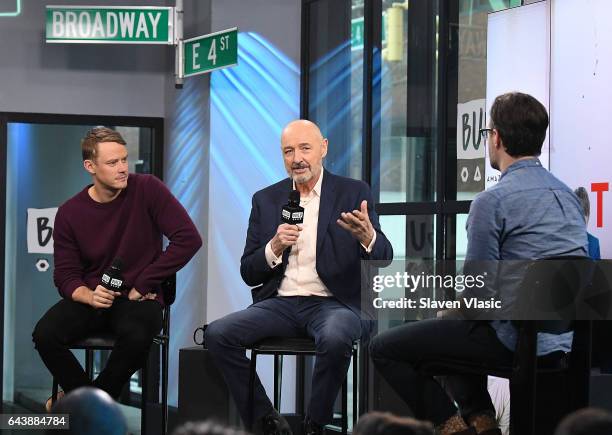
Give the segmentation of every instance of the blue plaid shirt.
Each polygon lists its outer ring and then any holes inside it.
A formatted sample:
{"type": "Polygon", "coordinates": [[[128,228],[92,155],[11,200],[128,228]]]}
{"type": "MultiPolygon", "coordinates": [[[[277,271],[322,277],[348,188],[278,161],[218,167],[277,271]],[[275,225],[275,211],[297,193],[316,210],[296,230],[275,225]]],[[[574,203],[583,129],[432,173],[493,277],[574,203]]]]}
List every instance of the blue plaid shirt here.
{"type": "MultiPolygon", "coordinates": [[[[573,191],[544,168],[537,158],[517,161],[507,168],[496,185],[476,196],[471,205],[467,223],[468,246],[466,260],[506,260],[537,259],[554,256],[573,255],[587,255],[587,231],[581,206],[573,191]]],[[[573,337],[573,332],[558,335],[542,333],[538,334],[538,355],[543,355],[555,351],[570,351],[573,337]]],[[[513,352],[516,347],[517,339],[517,331],[509,321],[492,321],[491,325],[495,330],[500,341],[513,352]]]]}

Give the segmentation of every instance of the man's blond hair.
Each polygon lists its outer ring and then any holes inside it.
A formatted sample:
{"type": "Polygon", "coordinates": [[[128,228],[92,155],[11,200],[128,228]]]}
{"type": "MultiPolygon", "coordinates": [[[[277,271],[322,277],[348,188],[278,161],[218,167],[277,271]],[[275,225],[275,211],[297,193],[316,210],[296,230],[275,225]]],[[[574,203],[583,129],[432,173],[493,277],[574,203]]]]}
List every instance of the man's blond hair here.
{"type": "Polygon", "coordinates": [[[105,142],[115,142],[123,145],[127,145],[120,133],[110,128],[99,126],[100,127],[95,127],[88,131],[81,141],[81,145],[83,161],[88,160],[95,160],[97,153],[97,144],[105,142]]]}

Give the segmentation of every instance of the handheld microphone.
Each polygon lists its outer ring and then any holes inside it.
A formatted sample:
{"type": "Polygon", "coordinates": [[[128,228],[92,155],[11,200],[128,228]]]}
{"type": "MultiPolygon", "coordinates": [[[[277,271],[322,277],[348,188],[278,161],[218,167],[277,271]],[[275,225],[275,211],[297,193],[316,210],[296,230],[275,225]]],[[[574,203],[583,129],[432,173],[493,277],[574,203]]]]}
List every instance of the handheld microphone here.
{"type": "Polygon", "coordinates": [[[107,289],[112,291],[121,292],[123,288],[123,277],[121,272],[123,265],[122,258],[116,257],[113,261],[111,266],[106,270],[102,276],[101,285],[107,289]]]}
{"type": "Polygon", "coordinates": [[[302,224],[304,219],[304,208],[299,205],[300,199],[300,193],[296,190],[291,190],[289,196],[288,203],[282,207],[281,218],[281,222],[293,225],[302,224]]]}

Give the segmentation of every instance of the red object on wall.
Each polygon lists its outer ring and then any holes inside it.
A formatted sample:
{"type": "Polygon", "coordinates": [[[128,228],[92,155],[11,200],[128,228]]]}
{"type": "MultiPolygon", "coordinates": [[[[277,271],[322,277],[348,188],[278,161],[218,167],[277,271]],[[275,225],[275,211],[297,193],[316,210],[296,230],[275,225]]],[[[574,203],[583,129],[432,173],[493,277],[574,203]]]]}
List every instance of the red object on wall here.
{"type": "Polygon", "coordinates": [[[591,183],[591,191],[597,193],[597,200],[596,205],[597,217],[596,226],[599,228],[603,227],[603,192],[607,192],[609,189],[609,182],[604,182],[602,183],[591,183]]]}

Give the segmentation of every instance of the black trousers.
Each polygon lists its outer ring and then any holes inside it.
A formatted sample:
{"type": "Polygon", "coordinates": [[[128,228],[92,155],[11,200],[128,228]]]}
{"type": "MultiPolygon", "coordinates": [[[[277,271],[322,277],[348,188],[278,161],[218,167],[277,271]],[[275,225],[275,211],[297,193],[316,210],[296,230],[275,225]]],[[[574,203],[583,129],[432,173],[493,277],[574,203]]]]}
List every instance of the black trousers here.
{"type": "Polygon", "coordinates": [[[143,366],[154,338],[162,328],[162,307],[157,301],[149,300],[140,302],[118,297],[109,308],[99,309],[71,300],[63,299],[52,307],[47,312],[38,322],[33,333],[33,341],[44,363],[66,393],[81,386],[92,385],[105,391],[115,398],[119,396],[124,385],[137,370],[143,366]],[[92,383],[75,357],[69,349],[68,344],[91,334],[106,331],[116,336],[116,343],[105,367],[96,380],[92,383]]]}
{"type": "MultiPolygon", "coordinates": [[[[334,402],[349,367],[352,353],[352,343],[361,336],[362,327],[360,317],[333,297],[298,296],[297,297],[275,297],[253,304],[246,309],[229,315],[211,323],[206,330],[205,342],[218,368],[221,372],[232,394],[244,422],[248,425],[250,413],[247,405],[250,361],[246,356],[245,348],[267,337],[290,337],[309,336],[314,338],[316,347],[316,356],[312,382],[312,390],[308,413],[309,418],[321,425],[331,423],[334,402]]],[[[258,377],[255,384],[253,417],[255,421],[271,411],[272,405],[258,377]]]]}
{"type": "Polygon", "coordinates": [[[513,353],[504,346],[498,339],[494,329],[486,322],[480,322],[465,320],[430,319],[405,324],[383,332],[373,339],[370,346],[371,357],[379,372],[410,407],[417,418],[427,420],[439,425],[458,412],[452,400],[458,404],[460,413],[466,418],[474,414],[487,414],[495,417],[495,410],[487,389],[487,375],[458,374],[444,377],[444,388],[433,376],[420,370],[420,365],[426,362],[433,362],[451,358],[469,361],[508,365],[513,362],[513,353]]]}

